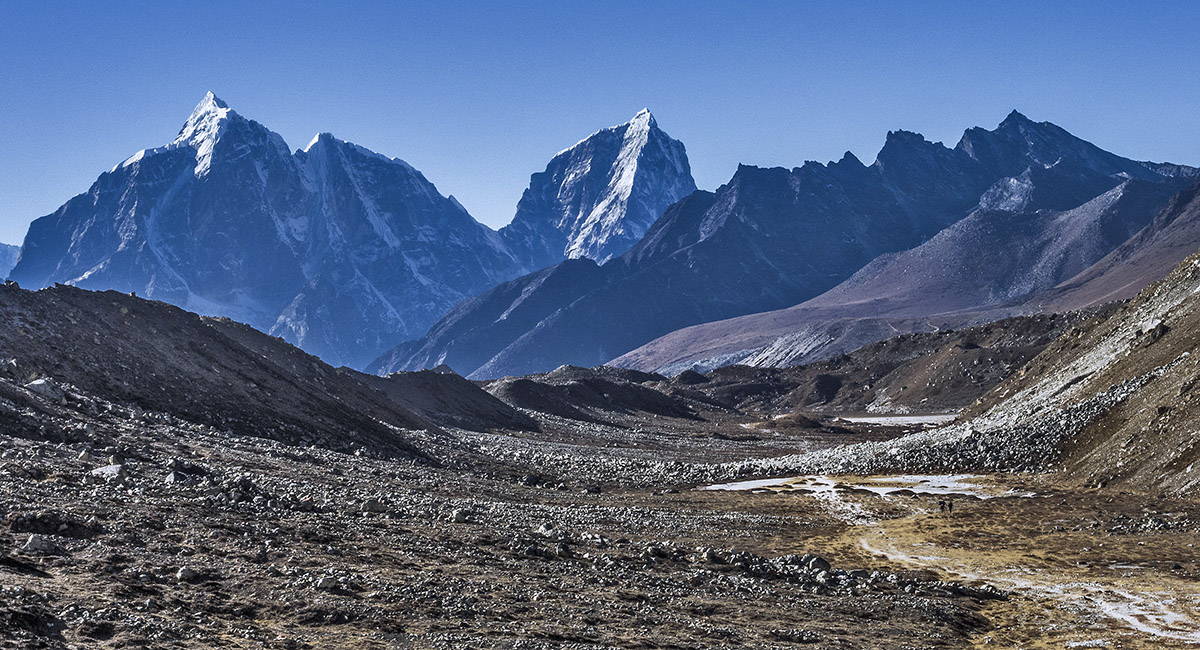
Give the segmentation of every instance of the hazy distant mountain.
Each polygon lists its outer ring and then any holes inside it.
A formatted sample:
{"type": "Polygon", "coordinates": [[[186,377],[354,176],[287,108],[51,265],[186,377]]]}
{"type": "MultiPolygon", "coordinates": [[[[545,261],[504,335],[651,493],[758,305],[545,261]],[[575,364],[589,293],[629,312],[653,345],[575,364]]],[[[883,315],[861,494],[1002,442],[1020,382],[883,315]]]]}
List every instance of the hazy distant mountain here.
{"type": "Polygon", "coordinates": [[[671,138],[659,128],[649,110],[641,110],[630,122],[599,131],[555,156],[544,171],[532,175],[530,185],[519,202],[514,220],[500,232],[516,254],[536,267],[548,266],[567,258],[588,258],[601,262],[623,253],[639,240],[667,206],[696,190],[683,144],[671,138]]]}
{"type": "Polygon", "coordinates": [[[11,245],[0,243],[0,279],[5,278],[16,263],[20,250],[20,246],[11,245]]]}
{"type": "MultiPolygon", "coordinates": [[[[714,194],[698,192],[669,209],[633,249],[594,272],[573,271],[583,282],[546,284],[553,272],[518,279],[455,308],[421,340],[407,344],[371,366],[377,370],[418,368],[441,362],[478,378],[543,371],[561,364],[592,365],[606,362],[667,333],[693,325],[795,305],[835,287],[878,256],[916,247],[969,214],[1021,214],[1036,220],[1077,207],[1131,180],[1160,183],[1195,172],[1190,168],[1132,161],[1103,151],[1049,123],[1034,123],[1015,111],[994,130],[969,129],[954,149],[904,131],[890,133],[874,164],[866,167],[850,154],[827,166],[811,162],[792,170],[743,167],[714,194]],[[525,306],[520,324],[508,322],[509,307],[525,306]]],[[[1098,230],[1083,238],[1090,247],[1086,255],[1065,245],[1060,260],[1081,268],[1151,219],[1155,208],[1149,207],[1135,215],[1093,217],[1098,230]]],[[[661,359],[686,360],[694,343],[687,329],[674,338],[678,347],[650,360],[623,358],[620,362],[646,368],[661,359]]],[[[1030,226],[1053,240],[1056,225],[1030,226]]],[[[719,337],[731,342],[748,332],[725,330],[719,337]]],[[[1014,280],[1014,289],[1053,286],[1014,280]]],[[[1087,217],[1064,217],[1063,232],[1087,217]]],[[[973,248],[959,251],[961,258],[972,260],[973,248]]]]}

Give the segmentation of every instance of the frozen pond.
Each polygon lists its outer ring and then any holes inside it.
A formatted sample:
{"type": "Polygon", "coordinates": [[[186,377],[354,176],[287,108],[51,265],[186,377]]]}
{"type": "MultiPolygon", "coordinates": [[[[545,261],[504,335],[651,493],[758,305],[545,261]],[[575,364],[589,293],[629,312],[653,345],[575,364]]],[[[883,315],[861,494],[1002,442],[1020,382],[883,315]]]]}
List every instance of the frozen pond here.
{"type": "Polygon", "coordinates": [[[910,426],[946,424],[954,420],[958,414],[927,414],[925,415],[891,415],[871,416],[839,417],[838,419],[853,423],[892,426],[910,426]]]}
{"type": "Polygon", "coordinates": [[[964,474],[942,475],[903,475],[872,477],[833,477],[826,475],[814,475],[768,479],[750,480],[706,486],[698,489],[705,490],[744,491],[760,489],[770,489],[778,491],[800,490],[817,496],[834,494],[840,491],[861,490],[884,496],[902,492],[906,494],[957,495],[986,499],[1001,496],[1032,496],[1032,493],[1024,493],[977,481],[986,478],[982,475],[964,474]]]}

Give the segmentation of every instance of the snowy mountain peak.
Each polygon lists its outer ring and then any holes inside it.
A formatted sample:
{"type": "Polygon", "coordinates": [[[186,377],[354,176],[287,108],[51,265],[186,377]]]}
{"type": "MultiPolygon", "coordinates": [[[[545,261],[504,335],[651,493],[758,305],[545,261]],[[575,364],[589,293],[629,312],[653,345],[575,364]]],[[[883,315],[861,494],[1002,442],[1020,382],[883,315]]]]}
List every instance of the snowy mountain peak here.
{"type": "Polygon", "coordinates": [[[313,137],[310,141],[303,149],[303,151],[308,152],[322,140],[326,140],[326,141],[335,139],[332,133],[328,132],[320,132],[313,137]]]}
{"type": "Polygon", "coordinates": [[[316,135],[302,151],[307,154],[315,154],[326,148],[345,151],[352,151],[365,157],[377,159],[385,162],[402,166],[409,170],[416,171],[413,167],[399,158],[390,157],[357,144],[340,139],[329,132],[321,132],[316,135]]]}
{"type": "Polygon", "coordinates": [[[544,172],[533,175],[512,222],[502,233],[512,247],[540,266],[546,266],[570,258],[586,257],[601,262],[623,253],[641,238],[666,207],[695,190],[684,146],[661,130],[649,109],[642,109],[628,122],[598,131],[554,156],[544,172]]]}
{"type": "Polygon", "coordinates": [[[632,127],[639,128],[647,128],[657,127],[657,123],[651,112],[648,108],[643,108],[632,118],[628,124],[632,127]]]}
{"type": "Polygon", "coordinates": [[[197,111],[207,107],[213,109],[221,110],[222,109],[229,109],[229,105],[216,96],[211,90],[206,92],[200,103],[197,107],[197,111]]]}
{"type": "Polygon", "coordinates": [[[174,143],[186,143],[194,145],[203,140],[214,140],[219,138],[224,125],[231,115],[237,115],[228,105],[209,91],[196,106],[176,138],[174,143]]]}
{"type": "MultiPolygon", "coordinates": [[[[190,147],[196,150],[196,165],[194,172],[198,178],[207,174],[210,167],[214,146],[224,133],[230,121],[242,118],[210,90],[196,106],[172,143],[163,146],[139,151],[112,168],[110,172],[136,164],[148,157],[186,147],[190,147]]],[[[271,133],[281,143],[282,139],[271,133]]]]}
{"type": "Polygon", "coordinates": [[[527,270],[492,230],[474,220],[458,203],[441,195],[433,184],[405,163],[322,133],[304,150],[292,151],[280,135],[234,111],[210,92],[192,111],[179,135],[165,146],[139,152],[49,216],[33,222],[26,238],[28,252],[11,272],[23,285],[42,287],[61,281],[88,288],[130,291],[204,314],[227,316],[300,345],[334,363],[363,364],[402,341],[419,335],[453,304],[527,270]]]}
{"type": "Polygon", "coordinates": [[[227,104],[215,96],[210,90],[197,105],[169,148],[188,146],[196,149],[196,166],[193,173],[198,177],[206,175],[210,169],[214,148],[228,127],[229,122],[233,119],[242,119],[227,104]]]}

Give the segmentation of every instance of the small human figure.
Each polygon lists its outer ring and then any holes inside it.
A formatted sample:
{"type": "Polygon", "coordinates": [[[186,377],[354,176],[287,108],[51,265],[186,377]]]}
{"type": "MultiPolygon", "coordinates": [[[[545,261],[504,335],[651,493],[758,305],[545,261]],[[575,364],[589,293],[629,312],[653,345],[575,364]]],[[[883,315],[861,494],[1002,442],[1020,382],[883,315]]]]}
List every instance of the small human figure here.
{"type": "Polygon", "coordinates": [[[946,505],[947,503],[947,512],[952,512],[953,510],[953,504],[952,500],[947,500],[946,505]]]}
{"type": "Polygon", "coordinates": [[[946,510],[946,501],[942,500],[938,501],[939,508],[941,512],[945,512],[946,510]]]}

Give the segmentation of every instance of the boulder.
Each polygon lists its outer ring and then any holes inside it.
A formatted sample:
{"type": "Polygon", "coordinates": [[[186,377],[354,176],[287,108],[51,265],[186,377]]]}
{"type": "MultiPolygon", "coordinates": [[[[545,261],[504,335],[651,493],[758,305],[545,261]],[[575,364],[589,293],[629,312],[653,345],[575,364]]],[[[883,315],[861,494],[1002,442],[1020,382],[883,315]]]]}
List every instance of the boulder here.
{"type": "Polygon", "coordinates": [[[48,554],[56,552],[58,548],[57,544],[48,536],[39,534],[31,534],[22,548],[23,551],[40,554],[48,554]]]}
{"type": "Polygon", "coordinates": [[[52,378],[39,378],[24,385],[26,389],[53,401],[61,401],[65,399],[65,393],[52,378]]]}

